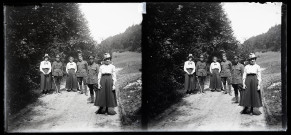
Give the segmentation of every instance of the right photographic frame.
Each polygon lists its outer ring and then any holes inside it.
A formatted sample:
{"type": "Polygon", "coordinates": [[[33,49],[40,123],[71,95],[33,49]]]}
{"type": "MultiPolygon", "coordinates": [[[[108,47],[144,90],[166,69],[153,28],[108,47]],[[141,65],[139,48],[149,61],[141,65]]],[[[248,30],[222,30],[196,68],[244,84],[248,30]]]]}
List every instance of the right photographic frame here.
{"type": "Polygon", "coordinates": [[[269,3],[241,2],[206,2],[182,2],[160,3],[146,2],[146,12],[143,16],[142,31],[142,74],[143,81],[142,108],[143,112],[142,121],[143,127],[149,131],[286,131],[287,124],[286,105],[286,77],[287,69],[286,36],[287,32],[286,5],[281,2],[269,3]]]}

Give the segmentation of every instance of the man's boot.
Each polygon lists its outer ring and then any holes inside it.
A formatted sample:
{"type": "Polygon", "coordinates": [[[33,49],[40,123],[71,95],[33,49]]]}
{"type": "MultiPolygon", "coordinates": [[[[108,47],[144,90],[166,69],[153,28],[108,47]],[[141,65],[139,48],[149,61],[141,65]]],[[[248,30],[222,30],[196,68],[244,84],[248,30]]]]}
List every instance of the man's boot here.
{"type": "Polygon", "coordinates": [[[85,95],[87,96],[88,95],[87,91],[87,87],[88,86],[84,85],[85,89],[84,87],[85,91],[85,95]]]}
{"type": "Polygon", "coordinates": [[[91,103],[94,103],[94,94],[90,94],[91,98],[91,103]]]}
{"type": "Polygon", "coordinates": [[[235,94],[235,103],[238,103],[238,94],[235,94]]]}
{"type": "Polygon", "coordinates": [[[224,94],[227,94],[228,92],[227,88],[226,90],[226,85],[224,85],[224,94]]]}
{"type": "Polygon", "coordinates": [[[229,95],[232,96],[232,92],[231,87],[229,84],[229,88],[228,92],[229,90],[229,95]]]}

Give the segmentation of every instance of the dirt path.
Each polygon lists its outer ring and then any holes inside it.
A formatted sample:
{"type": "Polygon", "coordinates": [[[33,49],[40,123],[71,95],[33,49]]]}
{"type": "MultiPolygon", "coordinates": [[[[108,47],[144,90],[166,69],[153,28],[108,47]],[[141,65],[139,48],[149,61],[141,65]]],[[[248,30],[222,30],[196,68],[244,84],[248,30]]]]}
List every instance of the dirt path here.
{"type": "MultiPolygon", "coordinates": [[[[37,102],[30,105],[24,109],[10,120],[8,130],[12,132],[53,132],[76,131],[80,132],[101,131],[119,131],[121,126],[120,117],[118,107],[115,107],[116,115],[104,115],[98,114],[97,116],[94,112],[99,108],[88,102],[89,94],[88,90],[88,96],[86,96],[77,92],[72,92],[62,91],[62,94],[50,94],[40,97],[37,102]]],[[[61,89],[65,87],[65,82],[62,82],[61,89]]],[[[117,89],[119,85],[117,80],[117,89]]],[[[120,71],[120,68],[116,70],[120,71]]]]}
{"type": "MultiPolygon", "coordinates": [[[[251,130],[251,131],[260,130],[268,130],[266,125],[263,108],[261,106],[260,110],[263,114],[259,115],[260,116],[241,115],[240,112],[243,108],[236,103],[234,103],[234,94],[231,96],[227,94],[223,94],[222,92],[215,92],[207,91],[203,94],[194,94],[183,98],[182,101],[174,105],[168,109],[149,125],[150,130],[176,131],[213,131],[211,130],[220,131],[242,130],[246,131],[251,130]]],[[[207,85],[206,88],[208,88],[209,80],[207,85]]]]}

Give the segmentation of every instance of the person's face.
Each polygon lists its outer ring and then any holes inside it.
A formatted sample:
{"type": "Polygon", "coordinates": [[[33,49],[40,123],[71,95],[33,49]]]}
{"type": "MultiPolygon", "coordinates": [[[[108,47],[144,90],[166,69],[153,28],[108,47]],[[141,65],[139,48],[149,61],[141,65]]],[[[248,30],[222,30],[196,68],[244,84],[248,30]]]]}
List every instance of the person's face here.
{"type": "Polygon", "coordinates": [[[91,57],[89,61],[92,63],[94,62],[94,59],[92,58],[91,57]]]}
{"type": "Polygon", "coordinates": [[[46,58],[43,60],[48,61],[48,57],[44,57],[46,58]]]}
{"type": "Polygon", "coordinates": [[[73,62],[73,58],[70,58],[69,61],[72,62],[73,62]]]}
{"type": "Polygon", "coordinates": [[[234,58],[234,62],[236,65],[239,61],[237,57],[234,58]]]}
{"type": "Polygon", "coordinates": [[[187,60],[192,61],[192,57],[191,57],[187,60]]]}
{"type": "Polygon", "coordinates": [[[56,61],[60,61],[60,57],[59,59],[57,56],[56,61]]]}
{"type": "Polygon", "coordinates": [[[225,62],[227,59],[225,55],[222,57],[225,62]]]}
{"type": "Polygon", "coordinates": [[[80,56],[79,55],[79,60],[82,61],[84,59],[80,56]]]}
{"type": "Polygon", "coordinates": [[[202,57],[200,57],[200,61],[203,61],[205,59],[202,57]]]}
{"type": "Polygon", "coordinates": [[[256,60],[255,59],[251,59],[250,62],[251,65],[254,65],[256,60]]]}
{"type": "Polygon", "coordinates": [[[217,58],[215,56],[213,59],[214,62],[217,62],[217,58]]]}

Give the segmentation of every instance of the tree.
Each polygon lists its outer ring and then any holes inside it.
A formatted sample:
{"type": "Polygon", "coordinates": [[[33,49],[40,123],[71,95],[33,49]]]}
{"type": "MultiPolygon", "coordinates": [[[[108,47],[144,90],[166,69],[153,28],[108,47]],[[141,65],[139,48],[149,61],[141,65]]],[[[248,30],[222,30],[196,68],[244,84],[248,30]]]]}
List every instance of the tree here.
{"type": "Polygon", "coordinates": [[[199,58],[200,53],[206,55],[208,59],[208,64],[211,60],[211,57],[215,55],[220,57],[221,51],[225,51],[230,59],[236,54],[238,41],[234,38],[230,23],[224,12],[220,3],[198,3],[147,3],[147,8],[146,21],[143,28],[146,39],[147,45],[142,47],[144,48],[143,54],[145,57],[142,64],[146,65],[146,69],[143,70],[143,74],[147,79],[144,84],[147,86],[148,92],[147,90],[148,96],[152,98],[148,102],[150,116],[160,112],[164,109],[171,103],[178,99],[176,90],[182,88],[184,79],[183,65],[188,54],[192,53],[195,58],[199,58]]]}
{"type": "Polygon", "coordinates": [[[87,23],[80,11],[78,4],[74,3],[44,3],[46,4],[21,6],[15,5],[5,5],[5,23],[6,21],[5,30],[5,44],[7,53],[6,58],[7,66],[6,70],[7,76],[6,76],[8,84],[7,89],[9,99],[8,103],[11,108],[18,108],[16,106],[20,106],[32,95],[20,96],[25,94],[30,93],[31,89],[38,89],[40,80],[39,73],[39,65],[45,53],[48,53],[52,58],[57,54],[63,54],[66,58],[70,55],[76,57],[77,55],[77,50],[82,50],[84,55],[87,56],[95,46],[95,43],[90,35],[87,23]]]}

